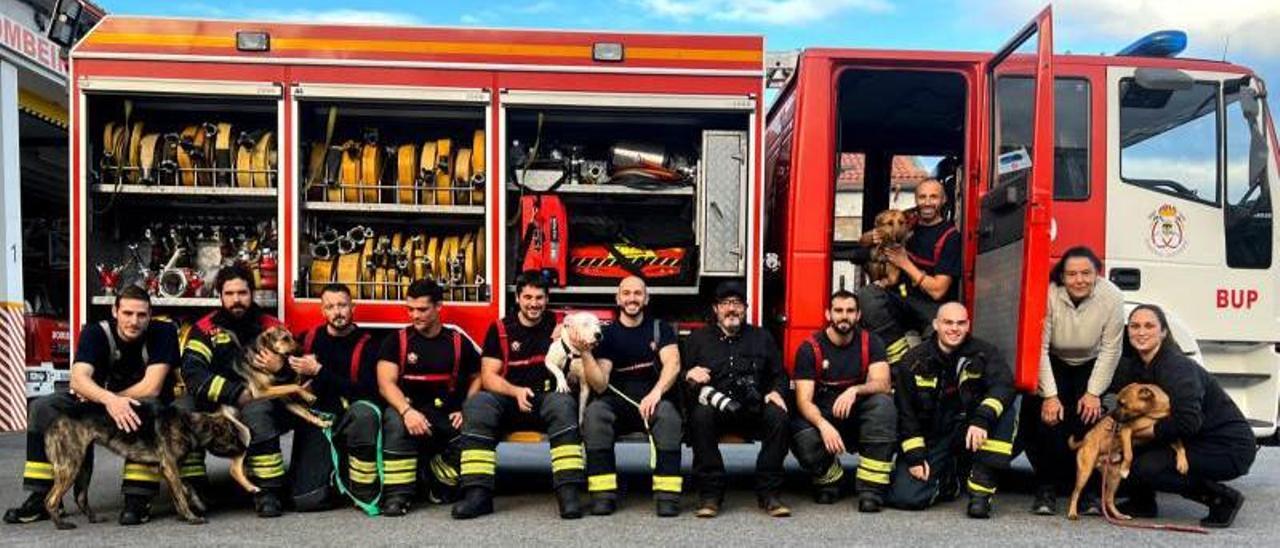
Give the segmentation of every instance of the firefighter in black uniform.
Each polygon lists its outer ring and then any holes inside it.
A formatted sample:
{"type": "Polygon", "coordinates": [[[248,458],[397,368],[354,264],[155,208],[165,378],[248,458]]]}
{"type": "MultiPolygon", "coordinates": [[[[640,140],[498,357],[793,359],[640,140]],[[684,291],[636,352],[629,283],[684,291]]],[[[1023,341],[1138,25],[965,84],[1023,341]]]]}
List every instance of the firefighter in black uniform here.
{"type": "Polygon", "coordinates": [[[935,334],[906,353],[898,364],[895,398],[899,414],[899,435],[902,453],[894,469],[888,503],[895,507],[917,510],[956,496],[963,481],[970,496],[967,512],[970,518],[989,518],[992,499],[996,489],[997,471],[1009,468],[1017,423],[1016,395],[1009,366],[996,347],[969,335],[970,324],[967,310],[961,303],[951,302],[939,308],[934,324],[935,334]]]}
{"type": "MultiPolygon", "coordinates": [[[[886,259],[901,270],[900,283],[892,287],[882,287],[874,283],[865,285],[857,294],[863,309],[863,325],[886,341],[889,364],[895,364],[908,348],[906,333],[913,330],[926,335],[940,304],[958,300],[962,265],[961,234],[952,222],[942,215],[948,199],[943,184],[931,179],[920,182],[915,191],[917,221],[903,246],[885,248],[886,259]]],[[[867,231],[861,240],[864,245],[878,245],[879,231],[867,231]]]]}
{"type": "Polygon", "coordinates": [[[461,451],[462,405],[467,396],[478,391],[479,353],[474,342],[459,329],[441,324],[440,315],[443,303],[443,289],[434,280],[417,280],[409,286],[406,298],[411,324],[384,339],[378,358],[377,374],[380,393],[387,403],[382,419],[384,463],[385,471],[383,512],[389,516],[402,516],[408,511],[416,489],[420,458],[427,460],[432,480],[429,492],[434,503],[456,499],[461,451]]]}
{"type": "Polygon", "coordinates": [[[338,451],[347,461],[347,486],[351,497],[363,502],[372,501],[378,494],[376,467],[376,446],[381,404],[377,401],[376,364],[377,346],[372,334],[352,321],[354,309],[350,290],[345,284],[333,283],[324,287],[320,295],[320,310],[326,322],[298,335],[302,348],[302,357],[289,357],[289,366],[305,378],[311,380],[310,388],[317,397],[312,409],[333,415],[332,448],[321,429],[302,421],[295,422],[289,481],[294,508],[302,512],[332,508],[339,500],[339,489],[335,489],[332,451],[338,451]]]}
{"type": "MultiPolygon", "coordinates": [[[[110,416],[122,432],[136,431],[157,407],[170,366],[178,360],[178,340],[176,328],[168,321],[152,320],[150,299],[146,292],[134,285],[121,290],[112,309],[113,319],[82,326],[71,372],[71,393],[59,392],[33,401],[30,406],[27,436],[27,454],[23,476],[23,485],[31,494],[20,507],[9,509],[3,517],[6,523],[26,523],[48,519],[43,500],[53,484],[53,468],[45,453],[44,432],[57,417],[78,406],[90,406],[110,416]]],[[[158,466],[125,461],[122,490],[125,496],[125,506],[119,517],[120,525],[138,525],[150,519],[150,502],[159,489],[160,475],[158,466]]],[[[91,458],[86,460],[85,466],[93,467],[91,458]]]]}
{"type": "Polygon", "coordinates": [[[497,321],[489,328],[484,343],[481,367],[481,381],[484,389],[468,399],[464,406],[463,449],[461,460],[461,481],[464,498],[453,507],[452,514],[455,519],[468,519],[491,513],[497,459],[495,449],[502,433],[514,429],[532,427],[544,431],[549,438],[553,479],[561,519],[575,519],[583,516],[578,492],[585,482],[583,450],[578,425],[578,404],[575,397],[567,393],[555,392],[554,380],[545,366],[545,356],[556,331],[556,320],[546,312],[549,284],[538,271],[525,271],[518,276],[516,282],[517,314],[497,321]]]}
{"type": "Polygon", "coordinates": [[[1257,443],[1251,427],[1240,410],[1211,374],[1185,355],[1170,336],[1167,319],[1162,309],[1153,305],[1139,305],[1129,315],[1123,358],[1114,376],[1111,391],[1116,392],[1133,382],[1157,384],[1169,395],[1173,413],[1147,429],[1134,432],[1134,440],[1155,440],[1135,447],[1131,471],[1125,485],[1131,491],[1128,500],[1118,506],[1121,511],[1134,517],[1156,518],[1158,513],[1155,491],[1176,493],[1208,507],[1208,515],[1199,522],[1205,527],[1228,528],[1243,505],[1245,497],[1237,490],[1222,483],[1247,474],[1256,457],[1257,443]],[[1178,472],[1170,444],[1174,441],[1183,441],[1189,467],[1185,474],[1178,472]]]}
{"type": "Polygon", "coordinates": [[[582,351],[584,376],[596,396],[586,408],[582,428],[586,452],[588,487],[593,499],[591,511],[593,515],[609,515],[617,509],[617,481],[614,447],[617,434],[648,431],[653,445],[653,489],[657,515],[664,517],[678,516],[682,481],[680,473],[682,423],[678,408],[666,397],[679,375],[680,360],[675,333],[671,326],[645,314],[648,298],[647,289],[642,278],[632,276],[620,281],[616,298],[620,313],[618,320],[602,329],[602,341],[598,349],[582,351]]]}
{"type": "Polygon", "coordinates": [[[792,418],[793,451],[801,465],[811,474],[815,488],[815,501],[821,504],[831,504],[838,498],[844,473],[838,457],[842,453],[857,449],[859,460],[855,484],[861,512],[879,512],[889,485],[895,447],[897,415],[891,393],[891,377],[883,343],[876,335],[857,327],[859,316],[858,301],[853,293],[841,290],[832,295],[826,315],[828,325],[801,344],[796,351],[793,374],[798,415],[792,418]]]}
{"type": "MultiPolygon", "coordinates": [[[[183,351],[181,373],[189,400],[183,406],[193,405],[197,410],[214,410],[220,405],[238,406],[243,421],[250,429],[251,439],[247,454],[248,472],[254,484],[261,488],[254,501],[255,511],[262,517],[276,517],[283,513],[279,492],[284,487],[285,471],[279,437],[293,425],[294,417],[276,400],[252,401],[251,394],[234,370],[235,360],[240,359],[242,345],[249,345],[263,330],[283,324],[253,303],[253,275],[242,266],[228,266],[219,270],[215,278],[214,288],[221,300],[221,308],[195,322],[183,351]]],[[[203,451],[189,454],[182,464],[182,476],[200,485],[206,484],[203,451]]],[[[262,356],[258,359],[280,359],[262,356]]]]}
{"type": "Polygon", "coordinates": [[[780,499],[779,493],[783,483],[783,466],[789,447],[788,415],[785,399],[788,389],[788,378],[782,365],[778,348],[772,336],[765,329],[745,323],[746,293],[738,282],[730,280],[720,283],[715,290],[715,322],[693,332],[688,339],[682,357],[693,404],[688,416],[689,442],[693,450],[693,470],[699,493],[700,503],[695,515],[701,518],[712,518],[719,514],[726,485],[726,473],[718,444],[720,435],[729,432],[745,434],[758,438],[761,444],[756,464],[756,492],[759,506],[772,517],[788,517],[792,512],[780,499]]]}

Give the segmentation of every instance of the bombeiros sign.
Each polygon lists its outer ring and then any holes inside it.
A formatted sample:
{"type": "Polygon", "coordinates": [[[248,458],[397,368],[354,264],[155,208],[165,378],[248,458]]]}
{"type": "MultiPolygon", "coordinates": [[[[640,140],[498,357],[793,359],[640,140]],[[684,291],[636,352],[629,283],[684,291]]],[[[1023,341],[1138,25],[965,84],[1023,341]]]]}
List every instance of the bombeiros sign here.
{"type": "Polygon", "coordinates": [[[49,70],[61,77],[65,78],[68,71],[66,61],[60,56],[60,47],[34,30],[4,15],[0,15],[0,41],[5,47],[33,63],[49,70]]]}

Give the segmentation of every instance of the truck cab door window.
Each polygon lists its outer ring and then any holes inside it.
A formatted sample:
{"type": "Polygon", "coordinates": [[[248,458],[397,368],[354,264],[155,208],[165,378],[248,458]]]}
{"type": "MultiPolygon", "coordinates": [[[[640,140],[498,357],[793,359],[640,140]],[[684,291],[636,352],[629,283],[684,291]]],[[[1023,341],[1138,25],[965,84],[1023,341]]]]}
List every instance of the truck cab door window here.
{"type": "Polygon", "coordinates": [[[1215,206],[1219,204],[1217,127],[1218,121],[1218,82],[1196,82],[1183,89],[1150,89],[1140,86],[1134,78],[1126,78],[1120,81],[1120,171],[1122,180],[1130,184],[1193,201],[1215,206]]]}
{"type": "Polygon", "coordinates": [[[1226,173],[1226,202],[1224,210],[1227,265],[1232,268],[1265,269],[1271,266],[1273,218],[1267,167],[1269,154],[1268,145],[1262,126],[1261,108],[1262,102],[1254,88],[1240,80],[1224,81],[1226,173]]]}

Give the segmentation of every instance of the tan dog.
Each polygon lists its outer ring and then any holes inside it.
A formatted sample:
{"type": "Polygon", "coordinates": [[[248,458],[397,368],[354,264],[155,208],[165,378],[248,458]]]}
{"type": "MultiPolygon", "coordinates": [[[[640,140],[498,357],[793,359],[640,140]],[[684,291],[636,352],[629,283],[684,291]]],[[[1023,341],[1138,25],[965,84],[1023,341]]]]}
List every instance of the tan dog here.
{"type": "Polygon", "coordinates": [[[317,397],[307,388],[302,385],[300,376],[286,364],[288,358],[297,352],[298,346],[292,334],[284,327],[272,327],[264,331],[244,350],[235,365],[235,370],[244,380],[253,400],[286,399],[285,407],[291,412],[309,423],[321,428],[327,428],[332,423],[315,415],[304,404],[313,404],[317,397]],[[259,356],[270,356],[266,361],[259,356]]]}
{"type": "MultiPolygon", "coordinates": [[[[1119,512],[1115,505],[1115,494],[1121,479],[1128,476],[1133,458],[1133,432],[1151,427],[1158,421],[1169,416],[1172,411],[1169,396],[1156,385],[1134,383],[1122,388],[1117,397],[1117,409],[1110,415],[1103,418],[1078,442],[1073,438],[1069,439],[1069,446],[1077,452],[1077,476],[1069,507],[1068,519],[1078,519],[1078,502],[1082,491],[1095,468],[1102,473],[1102,503],[1107,513],[1118,519],[1127,520],[1132,518],[1119,512]],[[1118,473],[1108,472],[1108,466],[1119,466],[1118,473]]],[[[1176,466],[1179,473],[1186,474],[1189,468],[1184,445],[1179,440],[1172,443],[1176,458],[1176,466]]]]}
{"type": "Polygon", "coordinates": [[[901,246],[910,236],[910,225],[906,214],[902,211],[894,209],[886,209],[875,216],[873,229],[879,233],[880,238],[879,243],[871,251],[871,257],[867,264],[867,272],[871,282],[884,287],[890,287],[898,284],[900,275],[900,269],[888,261],[885,252],[888,248],[901,246]]]}

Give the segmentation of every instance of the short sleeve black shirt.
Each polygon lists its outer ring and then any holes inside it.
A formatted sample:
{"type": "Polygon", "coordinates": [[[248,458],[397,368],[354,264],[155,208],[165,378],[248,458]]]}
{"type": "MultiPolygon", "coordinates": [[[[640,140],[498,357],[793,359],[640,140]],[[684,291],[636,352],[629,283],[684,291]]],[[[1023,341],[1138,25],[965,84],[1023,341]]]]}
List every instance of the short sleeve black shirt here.
{"type": "MultiPolygon", "coordinates": [[[[836,386],[846,386],[866,382],[864,367],[862,363],[862,330],[856,330],[849,344],[840,347],[831,341],[824,331],[819,331],[800,345],[796,352],[793,375],[795,380],[818,380],[817,368],[821,366],[821,381],[836,386]],[[822,354],[822,363],[817,363],[811,342],[814,338],[818,341],[822,354]]],[[[885,347],[881,339],[873,333],[868,333],[868,352],[869,362],[866,366],[887,360],[885,347]]]]}
{"type": "Polygon", "coordinates": [[[611,362],[610,383],[633,399],[640,400],[651,390],[658,380],[662,366],[657,353],[666,346],[676,344],[676,334],[669,323],[646,317],[637,327],[627,327],[616,321],[602,328],[602,341],[594,353],[596,359],[607,359],[611,362]],[[658,326],[657,339],[654,335],[655,322],[658,326]]]}
{"type": "MultiPolygon", "coordinates": [[[[917,225],[904,246],[914,264],[929,275],[940,274],[950,276],[952,280],[951,286],[941,302],[951,301],[958,299],[962,268],[962,260],[961,235],[951,222],[946,221],[930,226],[917,225]],[[945,239],[939,249],[938,243],[945,235],[945,239]]],[[[917,296],[928,298],[919,288],[912,287],[911,292],[917,296]]]]}
{"type": "Polygon", "coordinates": [[[464,333],[451,327],[444,327],[435,337],[427,337],[411,327],[389,334],[384,340],[378,356],[378,360],[396,363],[400,368],[400,377],[398,385],[415,408],[433,408],[447,412],[460,410],[471,380],[479,371],[479,357],[474,344],[464,333]],[[401,334],[405,337],[405,354],[401,359],[401,334]]]}
{"type": "Polygon", "coordinates": [[[514,316],[499,320],[503,325],[507,335],[505,351],[495,321],[486,334],[483,350],[483,357],[504,360],[503,370],[506,380],[515,385],[530,388],[536,391],[548,392],[554,389],[553,378],[545,366],[545,357],[552,341],[552,335],[555,331],[556,321],[552,315],[544,314],[539,322],[533,326],[527,328],[514,316]]]}
{"type": "Polygon", "coordinates": [[[177,367],[179,358],[177,328],[170,322],[154,319],[139,339],[129,342],[122,341],[117,335],[116,322],[112,320],[107,323],[108,334],[99,323],[86,324],[81,329],[74,362],[90,364],[94,369],[92,376],[95,383],[111,392],[120,392],[141,381],[149,367],[164,364],[177,367]],[[116,357],[111,356],[111,345],[108,337],[114,338],[116,345],[116,357]],[[145,361],[143,353],[144,344],[147,350],[145,361]]]}

